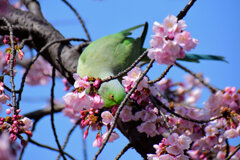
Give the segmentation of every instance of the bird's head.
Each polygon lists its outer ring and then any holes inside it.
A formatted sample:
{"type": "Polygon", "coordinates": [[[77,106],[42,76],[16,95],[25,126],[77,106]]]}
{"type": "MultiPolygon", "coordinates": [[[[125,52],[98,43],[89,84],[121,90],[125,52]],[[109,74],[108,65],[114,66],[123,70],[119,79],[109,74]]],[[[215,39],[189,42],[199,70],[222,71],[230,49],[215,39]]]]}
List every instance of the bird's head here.
{"type": "Polygon", "coordinates": [[[99,94],[103,99],[105,103],[104,107],[108,107],[107,108],[111,107],[115,105],[120,105],[124,98],[126,94],[124,89],[123,87],[118,80],[115,79],[108,82],[102,84],[99,90],[99,94]]]}

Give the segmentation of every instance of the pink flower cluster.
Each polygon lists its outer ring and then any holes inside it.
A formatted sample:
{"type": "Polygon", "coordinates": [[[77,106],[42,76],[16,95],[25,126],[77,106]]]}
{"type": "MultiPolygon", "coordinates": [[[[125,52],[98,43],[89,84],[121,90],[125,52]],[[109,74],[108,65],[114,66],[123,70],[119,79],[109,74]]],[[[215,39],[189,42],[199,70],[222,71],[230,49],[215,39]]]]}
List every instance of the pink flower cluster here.
{"type": "Polygon", "coordinates": [[[9,140],[9,136],[7,132],[3,132],[0,136],[0,159],[3,160],[15,160],[17,157],[16,152],[17,152],[19,148],[15,148],[17,149],[13,148],[13,147],[9,140]]]}
{"type": "MultiPolygon", "coordinates": [[[[18,54],[18,58],[22,60],[22,59],[24,55],[24,53],[17,44],[19,40],[18,38],[14,37],[13,41],[14,40],[15,49],[18,54]]],[[[8,63],[10,62],[12,51],[11,52],[11,47],[7,47],[9,48],[6,48],[5,52],[7,53],[5,57],[5,61],[8,63]]],[[[4,43],[8,45],[11,45],[10,40],[10,36],[5,36],[3,40],[4,43]]]]}
{"type": "MultiPolygon", "coordinates": [[[[102,134],[102,135],[101,137],[100,133],[97,133],[96,139],[95,139],[93,143],[93,147],[101,147],[102,144],[108,133],[107,131],[106,133],[102,134]]],[[[108,142],[112,142],[119,138],[119,135],[114,131],[113,131],[108,141],[108,142]]]]}
{"type": "MultiPolygon", "coordinates": [[[[19,114],[21,110],[19,108],[14,115],[13,113],[12,116],[8,116],[4,118],[2,117],[0,117],[0,132],[8,132],[10,136],[9,135],[9,139],[11,142],[15,142],[17,138],[20,134],[24,133],[28,136],[31,137],[32,135],[32,133],[30,129],[31,128],[33,123],[32,122],[29,118],[25,117],[21,117],[23,116],[19,114]]],[[[6,113],[9,115],[12,113],[13,109],[13,107],[9,108],[11,109],[6,109],[6,113]]],[[[22,145],[26,145],[27,143],[20,135],[20,138],[22,145]]]]}
{"type": "MultiPolygon", "coordinates": [[[[26,83],[32,86],[37,85],[44,85],[48,83],[51,79],[52,71],[52,66],[45,60],[41,57],[40,56],[32,66],[26,78],[26,83]]],[[[22,71],[24,74],[25,70],[25,69],[23,69],[22,71]]]]}
{"type": "MultiPolygon", "coordinates": [[[[80,125],[82,128],[87,127],[86,132],[85,130],[83,139],[87,138],[89,131],[90,127],[94,130],[98,130],[98,132],[96,136],[96,138],[93,143],[93,147],[99,147],[101,146],[103,141],[106,136],[111,125],[113,121],[113,117],[112,112],[114,115],[115,111],[115,108],[112,108],[112,111],[107,111],[103,109],[104,103],[103,99],[97,94],[97,90],[99,89],[101,83],[101,79],[96,79],[92,77],[87,77],[81,78],[78,74],[74,74],[75,83],[74,84],[75,91],[73,92],[67,93],[63,98],[64,101],[66,105],[65,109],[63,111],[64,115],[69,116],[72,122],[76,123],[79,119],[81,120],[80,125]],[[104,125],[107,127],[107,132],[102,134],[101,129],[104,125]]],[[[116,132],[113,132],[110,137],[111,138],[107,142],[112,142],[120,137],[119,136],[116,132]]]]}
{"type": "Polygon", "coordinates": [[[102,98],[96,93],[97,88],[95,87],[99,87],[99,83],[100,83],[98,79],[96,81],[95,79],[91,80],[91,79],[87,77],[81,78],[79,75],[75,74],[74,73],[75,83],[74,82],[75,91],[73,92],[67,93],[64,97],[63,95],[63,99],[66,105],[66,108],[63,110],[64,114],[65,115],[70,117],[73,122],[75,122],[79,119],[81,118],[81,111],[89,110],[93,110],[98,113],[98,110],[102,108],[104,106],[104,102],[102,98]]]}
{"type": "Polygon", "coordinates": [[[9,95],[5,94],[4,89],[4,83],[2,82],[0,82],[0,104],[3,103],[1,104],[6,104],[7,100],[10,101],[11,99],[11,97],[9,95]]]}
{"type": "MultiPolygon", "coordinates": [[[[113,122],[113,117],[112,113],[108,111],[105,111],[101,113],[101,117],[102,119],[100,123],[99,121],[98,128],[101,128],[103,124],[104,125],[107,126],[107,130],[106,132],[102,134],[100,130],[99,131],[97,134],[95,139],[93,143],[93,147],[100,147],[102,144],[104,140],[109,132],[108,129],[109,131],[110,126],[113,122]]],[[[115,131],[113,132],[112,132],[108,141],[108,142],[112,142],[119,138],[119,136],[115,131]]],[[[84,134],[84,140],[87,137],[89,129],[89,127],[88,127],[84,134]]],[[[96,127],[96,123],[95,126],[93,127],[96,127]]]]}
{"type": "Polygon", "coordinates": [[[0,65],[1,73],[4,74],[5,73],[6,75],[9,71],[8,65],[6,60],[5,62],[5,58],[4,55],[2,51],[0,51],[0,65]]]}
{"type": "Polygon", "coordinates": [[[184,155],[184,150],[185,150],[190,148],[191,138],[185,135],[183,135],[179,136],[177,133],[173,133],[167,138],[163,138],[163,140],[157,145],[152,146],[156,149],[156,154],[149,154],[147,155],[149,160],[160,160],[164,159],[175,160],[188,160],[189,158],[188,156],[184,155]]]}
{"type": "MultiPolygon", "coordinates": [[[[149,86],[147,82],[148,82],[148,78],[146,77],[144,77],[138,85],[136,91],[129,97],[137,101],[138,104],[142,103],[142,102],[147,100],[149,96],[150,91],[149,86]]],[[[134,86],[136,81],[140,76],[142,72],[142,70],[138,67],[136,67],[127,73],[127,76],[124,76],[122,82],[123,86],[125,87],[125,91],[128,92],[129,92],[132,87],[134,86]]]]}
{"type": "MultiPolygon", "coordinates": [[[[240,136],[240,92],[234,87],[226,87],[223,91],[219,91],[214,94],[212,94],[205,104],[204,108],[190,107],[195,105],[201,94],[203,85],[197,80],[191,76],[186,76],[186,83],[180,82],[175,82],[175,83],[168,79],[164,79],[156,83],[153,87],[147,86],[147,79],[140,84],[139,90],[146,88],[151,91],[152,95],[175,112],[184,117],[199,121],[212,119],[213,118],[222,115],[222,117],[207,123],[196,123],[174,116],[163,109],[160,110],[165,116],[165,120],[159,115],[159,111],[152,103],[150,99],[139,96],[131,96],[139,105],[143,107],[140,111],[133,111],[133,107],[125,105],[119,116],[123,122],[137,121],[141,122],[137,128],[138,132],[143,133],[150,137],[161,135],[169,138],[165,143],[161,142],[159,147],[155,146],[156,150],[156,154],[149,154],[148,158],[151,159],[197,159],[209,159],[209,156],[217,157],[221,160],[225,152],[226,146],[225,140],[229,138],[234,138],[240,136]],[[184,149],[180,147],[176,140],[182,139],[177,135],[183,135],[189,138],[182,140],[189,143],[184,149]],[[169,129],[166,125],[166,119],[167,122],[175,133],[168,137],[169,133],[169,129]],[[183,150],[188,150],[186,155],[183,154],[183,150]],[[157,153],[163,150],[165,151],[160,154],[157,153]],[[192,146],[188,145],[192,142],[192,146]]],[[[123,84],[126,91],[129,91],[133,86],[137,78],[142,71],[138,68],[134,68],[128,75],[123,78],[123,84]]],[[[143,93],[147,95],[146,92],[143,93]]]]}
{"type": "Polygon", "coordinates": [[[185,56],[185,51],[189,51],[194,48],[198,44],[198,40],[191,38],[190,34],[188,31],[184,31],[187,25],[186,25],[184,20],[180,20],[178,21],[177,17],[176,17],[172,15],[168,15],[164,20],[163,24],[157,23],[159,22],[154,22],[153,27],[153,31],[156,35],[153,35],[151,40],[150,43],[151,47],[153,47],[148,50],[148,57],[151,59],[155,59],[157,63],[170,65],[174,63],[175,62],[177,58],[184,58],[185,56]]]}

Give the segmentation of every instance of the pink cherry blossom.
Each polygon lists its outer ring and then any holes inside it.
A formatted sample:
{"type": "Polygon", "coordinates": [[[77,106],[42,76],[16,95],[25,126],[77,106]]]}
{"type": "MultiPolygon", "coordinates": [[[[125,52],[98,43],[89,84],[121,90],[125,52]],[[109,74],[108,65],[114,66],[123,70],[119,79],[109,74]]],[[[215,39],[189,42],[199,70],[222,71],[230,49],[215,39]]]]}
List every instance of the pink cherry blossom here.
{"type": "Polygon", "coordinates": [[[11,145],[10,147],[9,137],[8,133],[4,132],[0,135],[0,159],[3,160],[14,160],[16,159],[16,155],[15,155],[11,152],[12,150],[11,145]]]}
{"type": "Polygon", "coordinates": [[[22,127],[24,130],[28,130],[32,127],[33,123],[34,122],[30,119],[26,117],[24,117],[24,118],[20,120],[23,122],[24,126],[22,127]]]}
{"type": "Polygon", "coordinates": [[[174,133],[170,135],[167,140],[168,140],[169,144],[172,145],[176,144],[178,141],[178,137],[179,137],[177,133],[174,133]]]}
{"type": "MultiPolygon", "coordinates": [[[[4,83],[2,82],[0,82],[0,94],[3,90],[4,92],[4,83]]],[[[0,68],[1,68],[1,67],[0,66],[0,68]]]]}
{"type": "Polygon", "coordinates": [[[86,91],[84,91],[80,93],[74,93],[72,92],[68,93],[64,96],[63,97],[64,102],[68,105],[72,107],[76,112],[80,112],[83,108],[88,109],[90,109],[93,105],[93,101],[91,97],[84,92],[86,91]]]}
{"type": "Polygon", "coordinates": [[[150,41],[150,45],[155,48],[161,48],[163,46],[164,42],[164,37],[163,37],[159,35],[153,35],[151,40],[150,41]]]}
{"type": "Polygon", "coordinates": [[[101,80],[100,79],[96,79],[93,84],[93,85],[95,88],[99,88],[101,83],[101,80]]]}
{"type": "Polygon", "coordinates": [[[157,63],[170,65],[175,63],[174,62],[179,58],[184,58],[185,56],[185,51],[189,51],[194,48],[198,43],[198,41],[190,36],[190,33],[184,30],[186,27],[185,21],[181,20],[178,21],[177,17],[176,17],[172,15],[168,15],[164,20],[163,24],[157,23],[159,22],[154,22],[153,27],[153,32],[155,33],[150,41],[150,44],[152,48],[148,49],[148,58],[156,60],[157,63]]]}
{"type": "Polygon", "coordinates": [[[164,154],[159,156],[159,160],[174,160],[175,159],[172,155],[168,154],[164,154]]]}
{"type": "Polygon", "coordinates": [[[234,138],[239,136],[239,134],[237,130],[235,129],[230,129],[226,131],[225,130],[224,137],[229,138],[234,138]]]}
{"type": "Polygon", "coordinates": [[[176,16],[170,15],[168,15],[164,20],[163,24],[164,32],[167,33],[168,36],[174,34],[175,30],[176,31],[178,26],[177,21],[177,20],[176,16]]]}
{"type": "Polygon", "coordinates": [[[190,91],[187,98],[186,99],[186,103],[190,105],[194,105],[199,99],[201,95],[202,91],[200,88],[196,88],[196,89],[190,91]]]}
{"type": "Polygon", "coordinates": [[[159,35],[163,36],[164,34],[164,30],[163,25],[156,21],[153,23],[153,28],[152,28],[154,33],[158,35],[159,35]]]}
{"type": "Polygon", "coordinates": [[[199,150],[188,150],[187,152],[192,159],[199,159],[199,150]]]}
{"type": "Polygon", "coordinates": [[[149,58],[154,59],[155,59],[158,64],[165,64],[169,65],[173,64],[176,60],[178,58],[182,58],[186,55],[184,54],[180,54],[181,49],[179,45],[176,43],[172,41],[167,41],[163,46],[162,48],[153,48],[149,49],[149,53],[148,54],[149,58]]]}
{"type": "Polygon", "coordinates": [[[90,88],[90,82],[87,81],[83,79],[76,73],[74,74],[73,75],[74,80],[75,78],[74,87],[77,88],[82,88],[87,89],[85,88],[90,88]]]}
{"type": "Polygon", "coordinates": [[[203,111],[201,109],[197,108],[189,108],[187,114],[186,115],[191,118],[193,119],[197,119],[198,120],[202,119],[203,113],[203,111]]]}
{"type": "MultiPolygon", "coordinates": [[[[119,136],[116,132],[112,132],[108,140],[108,142],[114,142],[117,138],[118,140],[119,136]]],[[[104,140],[109,132],[107,132],[102,135],[103,140],[104,140]]]]}
{"type": "MultiPolygon", "coordinates": [[[[45,60],[41,57],[40,56],[32,66],[30,71],[29,72],[26,78],[26,83],[30,85],[43,85],[47,84],[50,80],[52,78],[50,78],[52,70],[52,66],[45,60]]],[[[24,68],[23,73],[25,70],[24,68]]]]}
{"type": "Polygon", "coordinates": [[[143,121],[154,122],[157,120],[157,116],[155,112],[152,110],[148,110],[150,111],[146,111],[142,118],[141,118],[143,121]]]}
{"type": "Polygon", "coordinates": [[[175,160],[189,160],[189,157],[183,154],[181,154],[177,156],[176,155],[175,160]]]}
{"type": "Polygon", "coordinates": [[[174,146],[171,145],[167,147],[166,150],[167,152],[173,155],[175,155],[175,156],[180,154],[183,153],[183,149],[181,148],[177,145],[172,145],[174,146]]]}
{"type": "Polygon", "coordinates": [[[111,124],[113,121],[113,116],[109,111],[105,111],[101,113],[102,121],[103,124],[106,125],[111,124]]]}
{"type": "Polygon", "coordinates": [[[130,107],[126,105],[125,105],[121,112],[120,111],[120,116],[119,116],[123,122],[128,122],[132,120],[133,118],[132,111],[132,107],[130,107]]]}
{"type": "Polygon", "coordinates": [[[175,39],[173,40],[177,41],[178,44],[182,47],[183,47],[184,50],[189,51],[194,48],[195,48],[198,42],[198,41],[192,39],[190,33],[187,31],[183,31],[183,32],[176,34],[175,39]]]}
{"type": "Polygon", "coordinates": [[[10,102],[11,98],[10,96],[3,93],[3,94],[0,95],[0,103],[6,104],[7,100],[9,100],[10,102]]]}
{"type": "Polygon", "coordinates": [[[17,49],[18,55],[18,57],[21,61],[24,55],[24,52],[23,51],[19,49],[18,51],[17,49]]]}
{"type": "Polygon", "coordinates": [[[183,135],[181,135],[180,137],[179,135],[178,142],[180,145],[182,149],[189,149],[190,145],[192,141],[190,137],[183,135]]]}
{"type": "Polygon", "coordinates": [[[88,135],[89,131],[89,126],[84,133],[84,134],[83,138],[86,139],[88,135]]]}
{"type": "Polygon", "coordinates": [[[160,160],[158,156],[155,154],[147,154],[147,159],[150,160],[160,160]]]}
{"type": "Polygon", "coordinates": [[[218,129],[213,125],[207,125],[209,126],[205,127],[205,129],[204,129],[207,136],[214,136],[219,133],[218,129]]]}
{"type": "Polygon", "coordinates": [[[11,109],[6,109],[6,114],[10,115],[11,113],[11,109]]]}
{"type": "Polygon", "coordinates": [[[100,133],[98,133],[93,143],[93,147],[101,147],[103,140],[103,138],[98,134],[100,133]]]}
{"type": "Polygon", "coordinates": [[[151,136],[149,137],[153,137],[157,135],[158,134],[156,130],[156,124],[151,122],[145,122],[141,123],[141,125],[137,127],[138,132],[142,133],[146,133],[148,137],[151,136]]]}
{"type": "Polygon", "coordinates": [[[226,152],[221,151],[219,152],[218,153],[216,157],[218,160],[224,160],[226,157],[226,152]]]}
{"type": "Polygon", "coordinates": [[[101,98],[102,97],[97,94],[95,94],[93,98],[94,108],[97,109],[103,108],[105,103],[103,99],[101,98]]]}

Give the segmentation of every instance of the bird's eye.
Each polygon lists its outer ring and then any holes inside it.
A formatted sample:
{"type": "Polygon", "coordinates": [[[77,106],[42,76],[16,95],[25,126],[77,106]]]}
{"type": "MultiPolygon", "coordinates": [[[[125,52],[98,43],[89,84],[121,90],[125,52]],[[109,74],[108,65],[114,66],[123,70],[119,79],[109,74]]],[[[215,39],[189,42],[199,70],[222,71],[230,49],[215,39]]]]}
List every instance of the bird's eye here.
{"type": "Polygon", "coordinates": [[[110,94],[110,97],[108,97],[112,100],[114,100],[114,95],[110,94]]]}

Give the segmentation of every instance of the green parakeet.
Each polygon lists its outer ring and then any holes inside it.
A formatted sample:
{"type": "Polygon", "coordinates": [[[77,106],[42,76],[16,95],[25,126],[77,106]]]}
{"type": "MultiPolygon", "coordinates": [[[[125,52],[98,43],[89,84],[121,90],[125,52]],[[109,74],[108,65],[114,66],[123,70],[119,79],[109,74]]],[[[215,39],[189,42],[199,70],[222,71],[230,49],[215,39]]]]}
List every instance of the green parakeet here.
{"type": "MultiPolygon", "coordinates": [[[[118,33],[112,34],[101,38],[93,42],[84,50],[80,56],[78,63],[77,73],[82,77],[86,76],[103,79],[109,76],[115,75],[129,67],[142,53],[143,49],[142,47],[146,36],[148,25],[146,22],[144,25],[139,25],[125,30],[118,33]],[[143,26],[144,28],[141,36],[135,39],[127,36],[131,35],[131,31],[143,26]]],[[[103,99],[105,103],[104,107],[110,107],[114,105],[120,104],[124,98],[126,94],[124,89],[117,78],[108,82],[103,83],[100,88],[98,92],[103,99]]]]}

